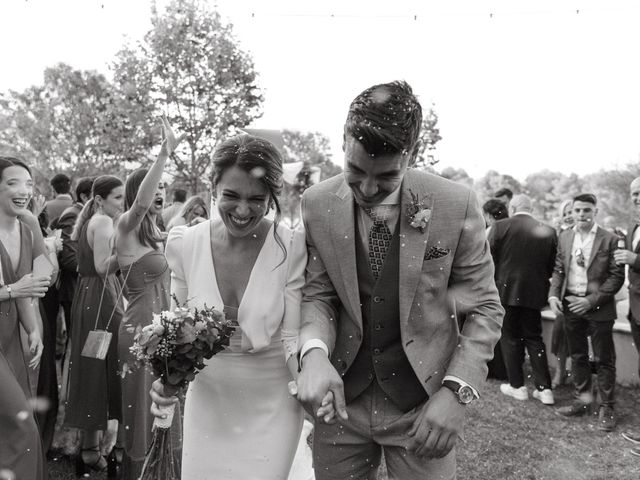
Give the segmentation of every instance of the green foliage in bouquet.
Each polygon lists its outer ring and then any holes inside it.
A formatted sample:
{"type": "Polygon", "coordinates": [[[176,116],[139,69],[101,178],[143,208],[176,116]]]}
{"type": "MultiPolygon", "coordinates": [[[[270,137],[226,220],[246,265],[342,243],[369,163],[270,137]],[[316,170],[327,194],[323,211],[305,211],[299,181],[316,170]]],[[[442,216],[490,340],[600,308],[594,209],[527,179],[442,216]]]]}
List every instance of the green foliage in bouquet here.
{"type": "Polygon", "coordinates": [[[159,314],[154,314],[152,323],[140,329],[134,337],[134,344],[130,349],[139,365],[151,367],[155,375],[161,379],[167,394],[172,395],[179,391],[185,391],[188,383],[194,380],[196,374],[205,367],[204,360],[210,358],[228,346],[230,337],[235,330],[234,325],[226,318],[224,313],[212,307],[192,308],[187,307],[188,301],[181,305],[174,296],[177,307],[172,311],[164,311],[159,314]]]}

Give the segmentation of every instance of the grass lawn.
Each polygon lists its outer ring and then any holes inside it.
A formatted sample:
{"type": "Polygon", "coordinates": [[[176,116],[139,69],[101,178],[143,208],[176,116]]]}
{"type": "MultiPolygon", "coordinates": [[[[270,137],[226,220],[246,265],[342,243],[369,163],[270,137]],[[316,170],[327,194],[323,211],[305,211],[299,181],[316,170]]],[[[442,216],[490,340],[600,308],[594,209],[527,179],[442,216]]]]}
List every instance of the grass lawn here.
{"type": "MultiPolygon", "coordinates": [[[[617,389],[617,401],[618,429],[610,434],[596,430],[597,416],[565,419],[554,414],[554,407],[547,407],[532,399],[522,402],[503,396],[499,391],[499,382],[489,381],[482,391],[482,398],[469,407],[464,443],[458,445],[458,478],[480,480],[640,480],[640,458],[629,454],[629,445],[619,433],[630,428],[640,430],[640,388],[621,388],[617,389]]],[[[74,478],[72,465],[68,460],[63,459],[49,463],[51,480],[70,480],[74,478]]],[[[562,405],[571,400],[571,388],[565,386],[555,391],[557,405],[562,405]]],[[[383,466],[379,476],[380,480],[387,479],[383,466]]],[[[107,478],[103,476],[95,475],[89,478],[107,478]]]]}

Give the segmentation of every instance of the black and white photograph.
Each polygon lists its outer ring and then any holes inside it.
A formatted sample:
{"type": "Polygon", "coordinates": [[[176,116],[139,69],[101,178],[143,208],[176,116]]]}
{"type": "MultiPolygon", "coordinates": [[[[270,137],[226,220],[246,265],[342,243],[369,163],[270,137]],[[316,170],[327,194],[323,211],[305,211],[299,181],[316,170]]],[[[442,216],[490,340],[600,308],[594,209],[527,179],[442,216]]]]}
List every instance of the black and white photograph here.
{"type": "Polygon", "coordinates": [[[6,0],[0,6],[0,322],[0,480],[637,480],[640,476],[640,62],[640,3],[630,0],[368,0],[6,0]]]}

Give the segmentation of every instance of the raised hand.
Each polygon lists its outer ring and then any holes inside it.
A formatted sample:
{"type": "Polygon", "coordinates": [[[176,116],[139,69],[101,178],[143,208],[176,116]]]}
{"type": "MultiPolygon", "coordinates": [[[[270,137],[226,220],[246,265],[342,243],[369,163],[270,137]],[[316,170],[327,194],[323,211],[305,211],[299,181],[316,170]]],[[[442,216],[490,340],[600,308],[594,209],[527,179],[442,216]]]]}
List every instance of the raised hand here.
{"type": "Polygon", "coordinates": [[[163,114],[162,120],[162,124],[163,128],[162,131],[163,141],[161,147],[161,152],[165,153],[168,157],[172,154],[183,139],[185,138],[186,134],[181,134],[178,138],[172,128],[167,119],[163,114]]]}

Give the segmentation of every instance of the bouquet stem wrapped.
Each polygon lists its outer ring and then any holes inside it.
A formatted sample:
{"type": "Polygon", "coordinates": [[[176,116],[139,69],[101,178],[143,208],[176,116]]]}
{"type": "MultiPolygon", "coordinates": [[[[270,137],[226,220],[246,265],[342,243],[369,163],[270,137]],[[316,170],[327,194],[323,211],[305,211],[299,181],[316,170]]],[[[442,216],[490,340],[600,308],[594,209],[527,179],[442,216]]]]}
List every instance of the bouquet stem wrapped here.
{"type": "MultiPolygon", "coordinates": [[[[134,344],[130,349],[138,364],[152,369],[155,375],[161,378],[165,395],[172,396],[186,391],[188,384],[195,379],[195,375],[205,366],[204,361],[224,349],[229,343],[229,339],[235,328],[222,312],[210,307],[188,309],[186,303],[172,311],[164,311],[153,316],[153,323],[144,327],[134,336],[134,344]]],[[[166,418],[155,418],[153,438],[146,456],[140,480],[179,480],[175,472],[170,431],[173,419],[175,404],[163,408],[166,412],[166,418]]],[[[177,306],[181,304],[175,298],[177,306]]]]}

